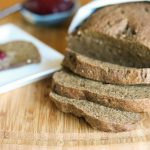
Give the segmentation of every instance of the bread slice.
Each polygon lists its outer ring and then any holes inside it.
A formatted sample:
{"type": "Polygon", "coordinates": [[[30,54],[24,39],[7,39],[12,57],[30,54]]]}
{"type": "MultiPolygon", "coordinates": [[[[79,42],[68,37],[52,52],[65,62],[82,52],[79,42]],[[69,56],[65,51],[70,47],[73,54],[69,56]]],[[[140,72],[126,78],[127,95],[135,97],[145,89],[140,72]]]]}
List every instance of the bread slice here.
{"type": "MultiPolygon", "coordinates": [[[[150,68],[150,18],[150,3],[144,3],[140,2],[138,3],[134,3],[115,5],[106,7],[101,9],[97,11],[91,16],[73,33],[69,35],[68,40],[68,47],[72,50],[89,57],[95,59],[99,60],[106,63],[101,64],[106,66],[102,66],[101,69],[105,76],[102,81],[105,81],[110,83],[125,84],[150,84],[150,70],[146,68],[150,68]],[[110,65],[105,65],[108,63],[114,64],[115,68],[114,66],[112,70],[110,65]],[[130,69],[127,67],[133,67],[130,69]]],[[[95,74],[99,74],[100,70],[95,74]]],[[[99,78],[100,77],[96,77],[92,79],[99,78]]]]}
{"type": "Polygon", "coordinates": [[[137,113],[122,111],[115,109],[114,109],[97,104],[86,100],[82,100],[70,99],[59,95],[51,91],[50,93],[50,97],[51,99],[55,104],[58,109],[66,113],[71,113],[79,117],[84,117],[85,119],[93,128],[98,129],[102,131],[109,131],[114,132],[127,131],[131,130],[136,129],[137,126],[139,121],[140,121],[143,119],[143,115],[139,113],[137,113]]]}
{"type": "Polygon", "coordinates": [[[126,85],[145,84],[150,84],[150,68],[140,69],[141,68],[126,67],[98,60],[85,56],[70,50],[69,49],[66,53],[65,58],[63,62],[63,65],[71,70],[75,73],[84,77],[95,80],[100,81],[107,83],[118,84],[126,85]]]}
{"type": "Polygon", "coordinates": [[[134,112],[145,112],[150,111],[150,87],[148,86],[144,86],[140,85],[136,86],[126,86],[106,84],[101,82],[94,81],[80,77],[70,72],[63,70],[64,71],[57,72],[53,75],[52,82],[52,89],[57,93],[60,95],[71,98],[78,99],[83,99],[91,101],[107,106],[107,107],[116,108],[123,110],[134,112]]]}
{"type": "Polygon", "coordinates": [[[24,41],[12,41],[14,42],[10,42],[3,44],[0,45],[0,55],[1,53],[0,62],[0,70],[3,70],[11,68],[18,67],[23,65],[35,63],[39,63],[40,61],[40,55],[37,48],[30,42],[24,41]]]}

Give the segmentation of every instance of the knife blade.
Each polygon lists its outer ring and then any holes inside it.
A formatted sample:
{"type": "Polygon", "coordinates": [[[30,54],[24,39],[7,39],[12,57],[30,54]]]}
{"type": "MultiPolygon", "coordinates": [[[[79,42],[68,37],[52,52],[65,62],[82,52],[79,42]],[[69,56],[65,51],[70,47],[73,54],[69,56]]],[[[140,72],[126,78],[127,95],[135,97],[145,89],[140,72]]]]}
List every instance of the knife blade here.
{"type": "Polygon", "coordinates": [[[18,3],[14,5],[1,11],[0,12],[0,19],[1,19],[11,14],[21,10],[22,8],[22,4],[20,3],[18,3]]]}

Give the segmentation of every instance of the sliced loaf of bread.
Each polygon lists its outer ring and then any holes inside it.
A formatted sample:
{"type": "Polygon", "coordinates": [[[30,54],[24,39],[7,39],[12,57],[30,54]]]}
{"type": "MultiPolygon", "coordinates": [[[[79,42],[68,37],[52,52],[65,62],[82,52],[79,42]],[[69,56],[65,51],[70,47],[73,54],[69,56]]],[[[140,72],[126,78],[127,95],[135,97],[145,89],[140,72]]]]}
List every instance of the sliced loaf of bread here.
{"type": "Polygon", "coordinates": [[[114,109],[97,104],[86,100],[82,100],[70,99],[59,95],[51,91],[50,93],[50,97],[51,99],[55,104],[58,109],[62,111],[67,113],[71,113],[75,115],[76,116],[85,118],[85,119],[93,128],[98,129],[102,131],[109,131],[114,132],[127,131],[131,130],[136,129],[136,128],[138,124],[137,123],[143,119],[143,115],[139,113],[137,113],[122,111],[115,109],[114,109]]]}
{"type": "MultiPolygon", "coordinates": [[[[91,78],[111,83],[122,84],[150,84],[150,69],[146,69],[150,67],[150,10],[150,3],[146,2],[144,3],[141,2],[137,3],[130,3],[110,6],[102,8],[89,17],[86,21],[82,23],[80,27],[74,32],[68,36],[68,47],[72,50],[91,58],[96,59],[101,61],[101,65],[97,66],[97,61],[94,61],[91,65],[95,71],[91,70],[91,74],[83,69],[87,75],[91,78]],[[99,77],[101,72],[103,77],[99,77]]],[[[84,66],[90,69],[86,62],[82,62],[84,66]]]]}
{"type": "Polygon", "coordinates": [[[150,68],[139,68],[127,67],[114,64],[106,62],[102,62],[104,61],[94,59],[80,54],[71,50],[67,50],[64,61],[63,60],[63,65],[71,70],[75,73],[84,77],[95,80],[101,81],[106,83],[119,84],[129,85],[140,84],[150,84],[150,68]]]}
{"type": "Polygon", "coordinates": [[[78,99],[83,99],[95,102],[111,108],[117,108],[123,110],[134,112],[145,112],[150,111],[150,87],[145,85],[131,86],[123,85],[125,86],[119,85],[113,85],[91,80],[83,78],[65,70],[62,71],[58,72],[57,72],[53,75],[52,82],[52,89],[57,93],[60,95],[71,98],[78,99]]]}

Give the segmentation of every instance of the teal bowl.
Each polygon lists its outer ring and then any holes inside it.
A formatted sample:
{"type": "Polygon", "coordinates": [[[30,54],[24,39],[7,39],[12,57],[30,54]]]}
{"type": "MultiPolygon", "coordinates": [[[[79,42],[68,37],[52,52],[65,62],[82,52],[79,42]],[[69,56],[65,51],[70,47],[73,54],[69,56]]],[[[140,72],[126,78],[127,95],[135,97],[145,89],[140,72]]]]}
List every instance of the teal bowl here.
{"type": "Polygon", "coordinates": [[[32,12],[24,8],[21,11],[22,16],[29,22],[33,24],[46,25],[57,25],[64,22],[67,19],[73,15],[78,9],[80,5],[78,0],[76,0],[73,7],[69,10],[62,12],[55,13],[46,15],[39,15],[32,12]]]}

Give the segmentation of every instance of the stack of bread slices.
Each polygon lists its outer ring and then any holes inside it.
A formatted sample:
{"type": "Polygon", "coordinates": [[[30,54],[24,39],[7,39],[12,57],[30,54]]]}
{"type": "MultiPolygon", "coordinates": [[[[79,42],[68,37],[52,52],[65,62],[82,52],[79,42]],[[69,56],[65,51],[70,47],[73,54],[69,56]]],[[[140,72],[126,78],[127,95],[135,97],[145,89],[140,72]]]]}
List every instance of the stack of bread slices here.
{"type": "Polygon", "coordinates": [[[136,129],[140,121],[143,120],[143,113],[150,111],[150,31],[150,3],[138,2],[140,3],[134,3],[115,5],[106,7],[97,11],[93,14],[73,33],[68,36],[68,48],[63,63],[64,68],[60,71],[55,73],[52,80],[52,90],[50,94],[51,99],[60,110],[67,113],[71,113],[79,117],[83,117],[92,127],[104,131],[109,131],[114,132],[127,131],[136,129]]]}

